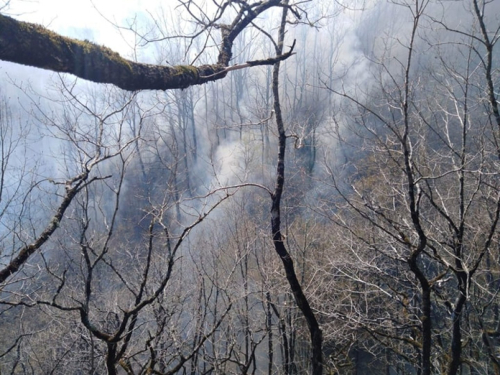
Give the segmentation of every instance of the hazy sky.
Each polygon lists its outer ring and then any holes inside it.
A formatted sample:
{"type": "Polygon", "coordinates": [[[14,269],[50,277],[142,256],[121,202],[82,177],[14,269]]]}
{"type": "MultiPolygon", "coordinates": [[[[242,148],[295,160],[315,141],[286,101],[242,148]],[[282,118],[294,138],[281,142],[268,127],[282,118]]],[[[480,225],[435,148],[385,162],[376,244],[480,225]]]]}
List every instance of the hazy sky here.
{"type": "Polygon", "coordinates": [[[91,40],[101,44],[105,44],[121,53],[129,53],[129,49],[120,34],[105,18],[122,25],[126,24],[127,20],[131,20],[148,7],[154,6],[157,1],[121,0],[92,1],[88,0],[73,1],[63,0],[37,0],[33,1],[13,0],[7,13],[19,19],[40,24],[45,26],[63,35],[91,40]]]}
{"type": "MultiPolygon", "coordinates": [[[[59,0],[11,0],[9,7],[3,10],[4,13],[17,19],[42,25],[62,35],[82,39],[86,39],[108,47],[119,53],[126,58],[133,58],[133,51],[134,37],[132,33],[118,30],[110,22],[125,26],[137,18],[141,19],[143,26],[147,25],[148,11],[153,12],[157,11],[159,3],[163,6],[176,4],[176,0],[148,0],[144,1],[134,0],[81,0],[77,1],[59,0]]],[[[21,98],[23,90],[16,87],[29,85],[42,92],[55,74],[49,71],[0,61],[0,85],[2,95],[12,98],[21,98]]],[[[0,0],[0,4],[6,2],[0,0]]]]}

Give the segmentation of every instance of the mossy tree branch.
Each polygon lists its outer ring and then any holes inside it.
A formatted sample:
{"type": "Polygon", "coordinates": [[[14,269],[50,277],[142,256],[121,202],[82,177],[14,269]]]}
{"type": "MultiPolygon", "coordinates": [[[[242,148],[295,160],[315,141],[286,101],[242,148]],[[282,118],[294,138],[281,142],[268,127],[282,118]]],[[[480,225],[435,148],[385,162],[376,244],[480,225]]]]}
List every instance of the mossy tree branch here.
{"type": "MultiPolygon", "coordinates": [[[[57,72],[71,74],[83,79],[98,83],[110,83],[126,91],[147,90],[158,90],[181,89],[220,79],[226,76],[232,55],[233,44],[238,35],[261,14],[272,7],[280,6],[282,0],[269,0],[255,3],[252,11],[240,12],[232,24],[219,27],[222,32],[222,41],[217,64],[196,66],[187,65],[167,66],[144,64],[135,62],[125,59],[111,49],[88,42],[61,36],[39,25],[23,22],[4,15],[0,15],[0,60],[51,70],[57,72]]],[[[283,60],[291,56],[291,52],[270,59],[274,61],[283,60]]],[[[258,62],[249,66],[259,65],[258,62]]],[[[264,65],[267,60],[262,60],[264,65]]]]}

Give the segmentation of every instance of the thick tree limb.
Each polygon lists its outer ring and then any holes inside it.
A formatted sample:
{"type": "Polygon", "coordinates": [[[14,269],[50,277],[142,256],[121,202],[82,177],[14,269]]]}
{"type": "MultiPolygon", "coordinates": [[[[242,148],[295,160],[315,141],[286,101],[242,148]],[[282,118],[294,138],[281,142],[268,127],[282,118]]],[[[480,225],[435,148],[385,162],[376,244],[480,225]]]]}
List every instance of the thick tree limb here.
{"type": "Polygon", "coordinates": [[[160,66],[137,63],[124,59],[117,53],[105,47],[89,42],[63,37],[41,26],[18,21],[0,14],[0,59],[7,61],[74,75],[83,79],[98,83],[110,83],[125,90],[132,91],[144,89],[161,90],[182,88],[210,81],[199,76],[208,76],[219,72],[225,68],[218,64],[207,66],[194,67],[190,66],[160,66]]]}
{"type": "MultiPolygon", "coordinates": [[[[194,66],[189,65],[165,66],[137,63],[123,58],[117,53],[106,47],[97,45],[91,42],[64,37],[41,26],[16,20],[4,15],[0,15],[0,60],[51,70],[56,72],[72,74],[83,79],[98,83],[109,83],[127,91],[180,89],[220,79],[226,76],[232,55],[232,49],[234,40],[256,17],[271,7],[279,6],[281,0],[269,0],[257,3],[252,12],[241,12],[231,25],[220,26],[222,33],[222,42],[217,64],[194,66]]],[[[271,61],[283,60],[291,56],[291,52],[270,59],[252,62],[249,66],[267,64],[271,61]]]]}

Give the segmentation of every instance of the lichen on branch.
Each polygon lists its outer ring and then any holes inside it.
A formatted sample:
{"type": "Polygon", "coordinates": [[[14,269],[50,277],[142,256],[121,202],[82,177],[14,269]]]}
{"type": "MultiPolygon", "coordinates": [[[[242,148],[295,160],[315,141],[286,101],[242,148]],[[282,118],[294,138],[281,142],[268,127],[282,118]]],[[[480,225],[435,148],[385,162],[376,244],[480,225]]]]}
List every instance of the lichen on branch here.
{"type": "MultiPolygon", "coordinates": [[[[109,48],[92,43],[62,36],[39,25],[23,22],[7,16],[0,14],[0,60],[36,67],[62,73],[68,73],[92,82],[112,84],[124,90],[130,91],[143,90],[158,90],[181,89],[224,78],[227,74],[232,54],[233,43],[236,37],[260,14],[268,9],[279,5],[281,0],[269,0],[262,2],[258,2],[253,12],[237,17],[232,24],[223,29],[221,45],[217,64],[195,66],[187,65],[169,66],[145,64],[127,60],[109,48]]],[[[291,53],[273,58],[281,60],[288,58],[291,53]]],[[[261,65],[258,60],[247,66],[261,65]]],[[[268,60],[262,60],[262,65],[269,64],[268,60]]]]}

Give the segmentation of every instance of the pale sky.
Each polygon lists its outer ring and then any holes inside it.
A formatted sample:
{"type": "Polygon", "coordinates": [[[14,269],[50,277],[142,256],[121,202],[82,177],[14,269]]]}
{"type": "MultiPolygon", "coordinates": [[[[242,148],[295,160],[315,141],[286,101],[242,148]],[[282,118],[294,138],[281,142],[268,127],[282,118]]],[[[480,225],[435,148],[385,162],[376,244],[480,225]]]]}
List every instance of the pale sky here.
{"type": "MultiPolygon", "coordinates": [[[[120,25],[127,25],[127,20],[131,20],[136,16],[145,15],[146,10],[153,10],[157,8],[159,1],[155,0],[142,1],[138,0],[81,0],[77,1],[59,0],[12,0],[7,13],[18,19],[43,25],[63,35],[83,39],[87,39],[109,47],[125,56],[131,52],[123,38],[123,34],[127,39],[133,37],[125,32],[121,35],[105,18],[120,25]]],[[[167,0],[162,3],[169,2],[173,4],[175,0],[167,0]]]]}
{"type": "MultiPolygon", "coordinates": [[[[11,0],[9,7],[3,10],[5,14],[24,21],[40,24],[62,35],[80,39],[87,39],[101,45],[104,45],[121,54],[123,57],[133,59],[134,34],[130,32],[117,30],[109,21],[125,26],[137,17],[143,27],[147,27],[147,22],[150,18],[148,12],[158,14],[160,4],[164,9],[178,4],[176,0],[52,0],[11,0]]],[[[31,85],[42,92],[54,73],[49,71],[6,62],[0,60],[0,82],[1,94],[13,98],[22,96],[21,90],[15,86],[31,85]]],[[[146,62],[153,62],[142,59],[138,57],[139,61],[146,62]]],[[[0,0],[0,5],[6,1],[0,0]]]]}

